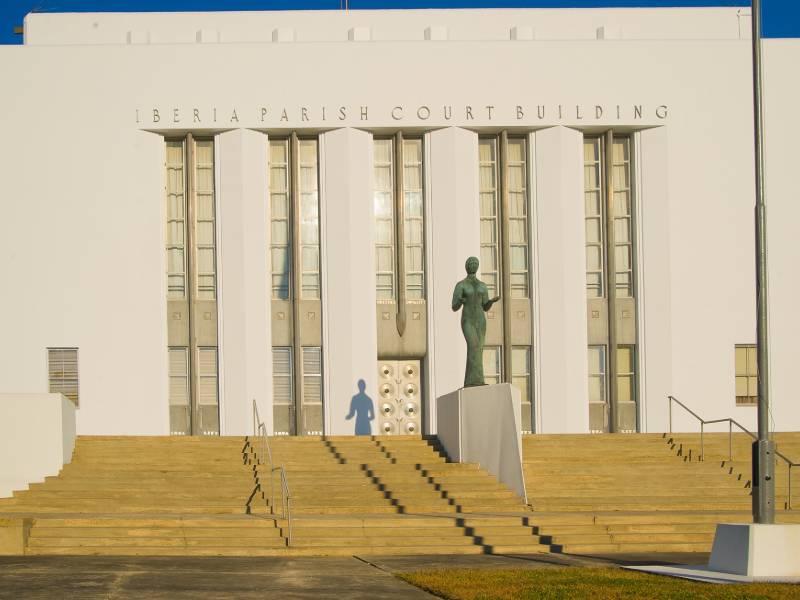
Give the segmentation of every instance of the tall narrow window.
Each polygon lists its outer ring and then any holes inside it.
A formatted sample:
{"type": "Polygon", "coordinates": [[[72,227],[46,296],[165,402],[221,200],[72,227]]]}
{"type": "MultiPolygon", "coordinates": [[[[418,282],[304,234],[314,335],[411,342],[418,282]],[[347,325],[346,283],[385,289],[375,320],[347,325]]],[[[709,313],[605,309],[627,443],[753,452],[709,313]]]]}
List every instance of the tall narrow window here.
{"type": "Polygon", "coordinates": [[[183,139],[165,140],[166,162],[165,171],[167,281],[167,358],[169,365],[169,380],[170,432],[176,435],[219,434],[219,398],[216,390],[217,366],[217,296],[218,266],[216,252],[215,148],[213,139],[198,139],[188,133],[183,139]],[[210,379],[215,382],[213,396],[208,393],[210,379]]]}
{"type": "Polygon", "coordinates": [[[373,197],[376,231],[375,246],[376,268],[376,294],[378,300],[397,300],[400,295],[397,286],[402,285],[407,300],[420,300],[425,298],[424,202],[423,144],[422,139],[408,139],[396,137],[387,139],[375,138],[373,147],[374,190],[373,197]],[[397,214],[402,214],[402,231],[398,231],[397,214]],[[403,257],[404,271],[399,273],[399,255],[403,257]],[[402,240],[402,249],[396,248],[402,240]]]}
{"type": "Polygon", "coordinates": [[[635,400],[635,347],[631,345],[622,345],[617,347],[617,399],[620,404],[625,403],[633,404],[635,400]]]}
{"type": "Polygon", "coordinates": [[[508,223],[510,254],[510,266],[511,294],[513,298],[527,298],[529,294],[528,287],[528,231],[527,208],[527,173],[526,144],[524,138],[509,138],[507,143],[508,181],[508,223]]]}
{"type": "Polygon", "coordinates": [[[289,298],[290,256],[290,243],[291,239],[290,228],[289,166],[288,162],[289,152],[289,140],[270,140],[270,196],[271,238],[272,294],[272,298],[285,300],[289,298]]]}
{"type": "Polygon", "coordinates": [[[195,142],[196,220],[197,283],[197,298],[202,299],[216,299],[216,267],[214,177],[214,149],[212,140],[199,140],[195,142]]]}
{"type": "Polygon", "coordinates": [[[78,353],[78,348],[48,348],[48,381],[50,393],[61,393],[77,406],[79,405],[78,353]]]}
{"type": "Polygon", "coordinates": [[[613,142],[614,225],[615,265],[615,284],[617,297],[633,297],[633,236],[631,190],[630,165],[630,138],[615,138],[613,142]]]}
{"type": "Polygon", "coordinates": [[[394,194],[393,155],[393,139],[376,139],[373,146],[374,158],[374,208],[376,231],[375,259],[376,269],[376,294],[378,300],[391,300],[396,299],[395,285],[394,194]]]}
{"type": "Polygon", "coordinates": [[[589,346],[588,351],[588,377],[590,424],[590,431],[594,433],[601,433],[607,430],[608,410],[607,406],[606,381],[606,346],[589,346]]]}
{"type": "Polygon", "coordinates": [[[320,293],[319,216],[318,172],[317,155],[317,139],[302,139],[298,141],[299,201],[301,272],[301,298],[308,299],[320,299],[320,293]]]}
{"type": "Polygon", "coordinates": [[[637,326],[635,292],[634,239],[634,205],[632,187],[631,138],[608,131],[604,135],[584,137],[584,185],[587,321],[589,351],[589,397],[590,427],[591,431],[632,432],[637,431],[637,326]],[[598,374],[591,369],[598,366],[598,350],[601,346],[605,349],[602,360],[604,386],[602,404],[599,397],[598,374]]]}
{"type": "Polygon", "coordinates": [[[498,347],[500,360],[496,380],[515,384],[520,389],[523,405],[522,433],[533,432],[532,378],[531,367],[532,347],[530,273],[531,242],[529,231],[530,204],[528,175],[529,165],[528,141],[526,137],[511,135],[504,131],[498,135],[480,136],[478,143],[480,237],[480,278],[487,286],[490,297],[500,295],[500,302],[493,307],[487,319],[487,344],[498,347]]]}
{"type": "Polygon", "coordinates": [[[411,300],[425,298],[424,277],[424,234],[423,211],[423,184],[422,139],[403,139],[403,176],[405,244],[406,282],[407,297],[411,300]]]}
{"type": "Polygon", "coordinates": [[[501,382],[502,364],[502,348],[497,346],[485,346],[483,352],[484,381],[488,384],[496,384],[501,382]]]}
{"type": "Polygon", "coordinates": [[[480,261],[480,271],[481,279],[487,286],[490,298],[499,295],[499,235],[496,138],[480,138],[479,145],[480,216],[480,242],[481,246],[480,261]]]}
{"type": "Polygon", "coordinates": [[[757,405],[758,401],[758,379],[757,346],[753,344],[735,345],[735,383],[736,405],[757,405]]]}
{"type": "Polygon", "coordinates": [[[272,270],[272,339],[274,384],[273,423],[276,434],[299,435],[322,432],[321,367],[317,368],[317,390],[308,384],[310,374],[306,370],[315,366],[308,359],[307,346],[315,347],[321,357],[321,315],[322,311],[320,241],[319,147],[317,138],[299,136],[293,132],[288,138],[270,138],[269,144],[271,260],[272,270]]]}
{"type": "Polygon", "coordinates": [[[184,155],[184,141],[166,141],[166,188],[167,200],[166,213],[167,221],[166,242],[167,264],[167,281],[168,299],[183,299],[186,294],[186,275],[187,269],[185,233],[186,229],[186,218],[185,209],[186,205],[185,188],[184,155]]]}
{"type": "Polygon", "coordinates": [[[604,265],[604,233],[603,220],[604,210],[602,189],[601,146],[600,138],[586,139],[584,145],[584,185],[585,217],[586,286],[588,298],[599,298],[605,296],[604,287],[605,276],[604,265]]]}

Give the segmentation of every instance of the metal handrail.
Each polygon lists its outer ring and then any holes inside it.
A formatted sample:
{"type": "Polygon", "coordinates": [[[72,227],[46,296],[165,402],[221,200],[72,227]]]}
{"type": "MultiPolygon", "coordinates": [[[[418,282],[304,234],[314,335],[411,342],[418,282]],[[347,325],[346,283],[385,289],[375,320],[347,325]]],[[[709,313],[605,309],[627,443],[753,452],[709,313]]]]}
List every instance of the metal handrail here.
{"type": "MultiPolygon", "coordinates": [[[[291,545],[292,537],[291,502],[292,498],[289,487],[284,465],[276,466],[274,464],[266,426],[260,419],[255,399],[253,399],[253,415],[254,437],[258,438],[259,447],[256,453],[256,469],[263,464],[262,457],[266,456],[268,462],[270,486],[270,513],[275,515],[275,493],[274,476],[277,471],[279,476],[281,495],[281,518],[287,521],[288,525],[287,546],[291,545]]],[[[257,487],[261,484],[257,482],[257,487]]]]}
{"type": "MultiPolygon", "coordinates": [[[[705,420],[683,403],[672,395],[668,395],[669,405],[669,432],[672,433],[673,414],[672,409],[673,403],[676,403],[692,416],[700,422],[700,461],[704,461],[704,433],[705,425],[719,423],[728,423],[729,433],[728,441],[729,451],[729,461],[732,461],[733,452],[732,447],[732,431],[734,425],[747,434],[754,440],[758,439],[756,435],[734,419],[728,418],[709,420],[705,420]]],[[[792,510],[792,468],[800,465],[800,463],[794,462],[782,453],[775,451],[775,456],[781,459],[787,464],[788,470],[788,509],[792,510]]]]}

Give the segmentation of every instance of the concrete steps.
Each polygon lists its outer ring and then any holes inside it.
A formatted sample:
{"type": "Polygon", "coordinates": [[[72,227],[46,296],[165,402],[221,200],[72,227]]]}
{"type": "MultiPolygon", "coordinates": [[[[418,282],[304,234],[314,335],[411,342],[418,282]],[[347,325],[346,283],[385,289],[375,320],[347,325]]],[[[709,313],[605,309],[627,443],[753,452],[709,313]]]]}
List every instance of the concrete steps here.
{"type": "MultiPolygon", "coordinates": [[[[699,461],[699,435],[679,434],[532,435],[523,437],[524,470],[535,533],[556,551],[579,554],[655,552],[710,552],[717,522],[750,522],[751,500],[748,475],[750,464],[728,460],[728,438],[726,434],[705,434],[705,461],[699,461]]],[[[734,439],[734,459],[749,457],[749,437],[744,434],[734,439]]],[[[784,438],[778,442],[785,449],[800,448],[800,434],[780,434],[784,438]]],[[[778,522],[800,522],[800,513],[779,511],[778,522]]],[[[777,477],[778,499],[786,492],[788,469],[783,478],[777,477]]]]}
{"type": "Polygon", "coordinates": [[[79,437],[73,459],[59,474],[15,493],[13,498],[0,500],[0,514],[32,519],[26,553],[41,555],[174,556],[238,556],[390,554],[463,554],[493,552],[543,552],[549,550],[524,517],[529,511],[518,496],[475,465],[449,464],[435,447],[420,437],[384,438],[271,438],[274,464],[284,466],[292,495],[292,525],[282,518],[279,477],[273,475],[276,515],[271,510],[272,493],[267,466],[257,464],[259,444],[247,438],[113,437],[79,437]]]}

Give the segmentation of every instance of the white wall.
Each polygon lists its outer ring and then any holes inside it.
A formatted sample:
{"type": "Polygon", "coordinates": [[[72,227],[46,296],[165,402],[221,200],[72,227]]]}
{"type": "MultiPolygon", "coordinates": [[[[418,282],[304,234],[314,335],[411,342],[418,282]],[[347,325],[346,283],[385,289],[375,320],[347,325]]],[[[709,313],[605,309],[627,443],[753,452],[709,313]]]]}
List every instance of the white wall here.
{"type": "Polygon", "coordinates": [[[800,315],[798,311],[798,266],[800,262],[800,246],[798,242],[798,229],[800,225],[800,190],[797,185],[797,170],[793,150],[800,138],[800,125],[794,116],[800,106],[800,88],[794,79],[793,85],[782,85],[800,60],[800,51],[796,40],[770,40],[765,44],[764,53],[765,102],[764,107],[766,174],[765,186],[767,207],[770,334],[771,386],[771,424],[778,430],[800,430],[798,414],[797,364],[800,335],[800,315]]]}
{"type": "MultiPolygon", "coordinates": [[[[447,339],[461,341],[457,317],[449,312],[451,285],[462,275],[464,253],[478,253],[477,204],[453,204],[476,196],[475,132],[536,131],[539,360],[541,431],[586,431],[585,298],[577,292],[583,273],[580,130],[641,130],[642,264],[662,266],[645,273],[642,341],[647,370],[642,382],[647,430],[659,429],[668,390],[708,417],[731,415],[754,427],[755,409],[734,407],[734,344],[755,341],[752,211],[753,195],[752,119],[748,41],[738,39],[739,23],[735,8],[704,11],[483,11],[333,14],[211,15],[34,15],[28,21],[30,46],[0,48],[0,77],[13,85],[13,94],[0,95],[0,175],[4,188],[0,226],[0,271],[9,294],[3,295],[0,328],[9,342],[0,346],[0,381],[4,392],[47,392],[46,347],[79,346],[82,406],[77,418],[78,433],[165,434],[168,430],[164,256],[163,145],[159,132],[238,130],[324,132],[350,154],[346,165],[326,150],[324,204],[327,282],[355,267],[358,302],[375,292],[364,238],[344,249],[331,228],[351,222],[371,226],[369,209],[339,217],[352,196],[370,194],[366,143],[369,130],[430,132],[430,310],[432,399],[460,382],[463,359],[447,339]],[[336,21],[336,40],[350,27],[374,16],[376,29],[411,37],[436,20],[450,26],[449,41],[365,42],[126,44],[117,41],[130,29],[172,32],[177,40],[218,18],[223,42],[229,30],[262,32],[279,16],[295,23],[298,41],[321,34],[326,17],[336,21]],[[500,35],[515,23],[541,20],[562,39],[508,40],[500,35]],[[605,23],[623,39],[592,40],[591,31],[605,23]],[[453,224],[473,229],[474,238],[453,239],[453,224]],[[334,165],[346,166],[352,180],[335,183],[334,165]],[[409,68],[387,69],[401,55],[409,68]],[[676,32],[684,25],[691,29],[682,40],[676,32]],[[468,42],[481,34],[495,41],[468,42]],[[669,312],[669,328],[658,318],[669,312]]],[[[224,431],[242,432],[251,395],[267,397],[271,394],[268,321],[265,265],[258,248],[267,243],[263,202],[263,135],[244,132],[220,135],[221,280],[224,431]]],[[[793,226],[798,220],[790,156],[798,133],[794,65],[800,62],[800,43],[769,41],[765,43],[772,292],[774,413],[779,428],[800,428],[800,411],[792,399],[794,350],[800,322],[794,311],[798,257],[793,226]]],[[[342,329],[328,332],[326,356],[340,358],[336,348],[360,348],[342,377],[375,371],[375,353],[342,329]]],[[[330,420],[353,393],[327,366],[330,420]]]]}
{"type": "Polygon", "coordinates": [[[722,8],[600,9],[388,10],[237,12],[177,13],[117,13],[29,14],[25,20],[25,43],[39,45],[92,44],[143,44],[272,42],[279,31],[280,40],[346,42],[353,37],[351,30],[355,28],[374,41],[424,40],[428,27],[446,27],[448,40],[510,40],[515,26],[518,40],[530,35],[539,40],[595,39],[601,27],[606,37],[623,37],[627,39],[734,39],[749,32],[749,17],[739,18],[740,8],[722,8]]]}
{"type": "Polygon", "coordinates": [[[45,477],[57,475],[63,465],[70,462],[76,439],[75,405],[62,394],[12,394],[0,393],[0,497],[10,497],[13,491],[27,489],[28,484],[43,481],[45,477]]]}
{"type": "Polygon", "coordinates": [[[670,204],[668,146],[668,127],[660,127],[642,131],[634,139],[635,185],[638,277],[637,294],[638,300],[638,344],[640,401],[639,406],[639,431],[662,432],[668,429],[668,407],[664,399],[672,392],[672,333],[670,248],[671,230],[668,226],[670,215],[670,204]]]}

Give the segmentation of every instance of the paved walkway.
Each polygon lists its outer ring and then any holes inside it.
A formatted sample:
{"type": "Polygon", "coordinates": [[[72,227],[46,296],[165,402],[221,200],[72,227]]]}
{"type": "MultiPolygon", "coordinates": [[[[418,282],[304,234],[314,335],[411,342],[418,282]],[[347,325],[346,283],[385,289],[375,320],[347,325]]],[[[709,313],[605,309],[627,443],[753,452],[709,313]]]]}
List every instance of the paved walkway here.
{"type": "Polygon", "coordinates": [[[0,557],[0,600],[68,598],[72,600],[185,599],[209,598],[220,599],[311,599],[315,600],[344,599],[430,600],[434,597],[392,576],[393,573],[433,568],[549,568],[556,566],[607,566],[613,564],[673,564],[706,562],[706,555],[671,555],[640,557],[574,557],[556,554],[539,554],[526,556],[461,555],[457,556],[355,557],[178,558],[166,557],[0,557]]]}

